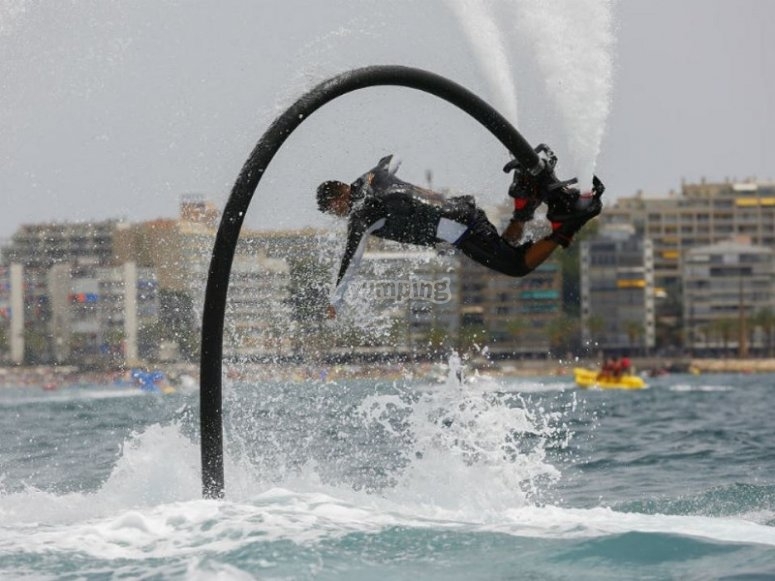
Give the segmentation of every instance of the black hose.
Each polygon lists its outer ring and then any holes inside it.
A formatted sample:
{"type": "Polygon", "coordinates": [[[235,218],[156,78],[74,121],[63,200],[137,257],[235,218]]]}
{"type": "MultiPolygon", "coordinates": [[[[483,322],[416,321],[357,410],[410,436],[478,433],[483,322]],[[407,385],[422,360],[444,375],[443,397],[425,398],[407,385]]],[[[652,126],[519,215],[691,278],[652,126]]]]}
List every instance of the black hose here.
{"type": "Polygon", "coordinates": [[[200,412],[203,497],[208,498],[222,498],[224,493],[222,404],[222,361],[225,308],[231,268],[239,233],[250,202],[259,182],[270,162],[288,137],[302,122],[321,106],[342,95],[363,88],[381,85],[405,86],[435,95],[457,106],[482,124],[526,167],[533,168],[539,164],[539,158],[531,146],[507,120],[482,99],[463,87],[443,77],[423,70],[400,66],[372,66],[346,72],[321,83],[302,96],[271,124],[253,150],[240,172],[224,210],[214,245],[206,287],[202,326],[200,373],[200,412]]]}

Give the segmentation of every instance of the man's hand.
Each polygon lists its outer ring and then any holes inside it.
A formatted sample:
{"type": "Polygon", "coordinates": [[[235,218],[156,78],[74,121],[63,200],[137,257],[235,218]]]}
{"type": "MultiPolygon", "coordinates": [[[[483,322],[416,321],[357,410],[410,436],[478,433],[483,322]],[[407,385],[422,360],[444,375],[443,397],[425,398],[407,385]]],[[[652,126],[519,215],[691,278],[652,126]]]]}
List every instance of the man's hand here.
{"type": "Polygon", "coordinates": [[[335,319],[336,317],[336,308],[332,305],[328,305],[326,315],[327,319],[335,319]]]}

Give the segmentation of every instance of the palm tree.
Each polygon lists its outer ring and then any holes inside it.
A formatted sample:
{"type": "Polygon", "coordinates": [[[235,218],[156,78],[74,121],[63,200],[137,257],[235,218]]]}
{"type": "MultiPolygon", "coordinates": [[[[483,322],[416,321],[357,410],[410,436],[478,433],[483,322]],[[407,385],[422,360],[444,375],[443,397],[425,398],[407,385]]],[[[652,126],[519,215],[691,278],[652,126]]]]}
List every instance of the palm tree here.
{"type": "Polygon", "coordinates": [[[515,349],[520,346],[520,341],[521,337],[527,328],[527,322],[525,318],[521,317],[515,317],[508,322],[507,326],[507,330],[512,339],[513,345],[515,349]]]}
{"type": "Polygon", "coordinates": [[[25,348],[24,360],[26,364],[44,364],[50,361],[49,337],[43,332],[37,329],[29,328],[24,330],[24,350],[25,348]]]}
{"type": "Polygon", "coordinates": [[[713,334],[713,326],[709,323],[698,325],[695,324],[695,329],[696,335],[691,343],[693,349],[701,345],[706,348],[707,348],[713,334]]]}
{"type": "Polygon", "coordinates": [[[457,344],[460,353],[469,351],[477,347],[481,347],[485,342],[487,338],[487,332],[486,327],[482,324],[473,323],[471,324],[462,325],[459,329],[457,344]]]}
{"type": "Polygon", "coordinates": [[[713,325],[715,330],[722,340],[724,355],[727,356],[727,352],[729,348],[729,344],[730,340],[734,334],[737,327],[737,321],[730,318],[724,318],[714,321],[713,325]]]}
{"type": "Polygon", "coordinates": [[[598,343],[602,338],[605,328],[606,321],[604,317],[600,315],[592,315],[587,320],[587,328],[590,338],[593,342],[598,343]]]}
{"type": "Polygon", "coordinates": [[[563,315],[552,320],[547,329],[549,337],[550,349],[554,352],[559,353],[573,351],[579,344],[579,338],[581,327],[579,318],[563,315]]]}
{"type": "Polygon", "coordinates": [[[643,326],[641,322],[633,320],[627,320],[624,325],[625,329],[631,349],[638,345],[643,334],[643,326]]]}
{"type": "Polygon", "coordinates": [[[436,354],[446,352],[450,338],[445,327],[440,326],[437,324],[433,324],[428,330],[425,338],[427,341],[427,350],[429,354],[436,354]]]}
{"type": "Polygon", "coordinates": [[[765,350],[767,357],[773,357],[773,332],[775,329],[775,313],[770,307],[764,307],[757,312],[754,317],[755,325],[761,328],[764,334],[765,346],[765,350]]]}

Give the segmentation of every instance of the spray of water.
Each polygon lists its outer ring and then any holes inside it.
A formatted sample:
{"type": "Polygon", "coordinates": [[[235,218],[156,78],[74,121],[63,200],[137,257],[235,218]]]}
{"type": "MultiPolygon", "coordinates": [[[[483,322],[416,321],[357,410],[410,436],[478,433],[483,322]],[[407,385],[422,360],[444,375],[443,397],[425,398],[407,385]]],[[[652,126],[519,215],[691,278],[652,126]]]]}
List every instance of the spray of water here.
{"type": "Polygon", "coordinates": [[[590,182],[600,150],[610,106],[613,81],[613,49],[614,45],[612,0],[560,0],[551,3],[526,0],[514,0],[517,32],[532,45],[532,53],[544,78],[547,92],[562,116],[568,137],[571,158],[566,168],[575,170],[582,184],[590,182]]]}
{"type": "Polygon", "coordinates": [[[517,93],[505,43],[492,11],[492,5],[478,0],[448,0],[448,4],[458,20],[466,36],[488,82],[495,95],[496,104],[506,118],[513,124],[517,124],[517,93]]]}
{"type": "Polygon", "coordinates": [[[483,2],[476,0],[450,0],[449,5],[458,20],[497,99],[496,104],[513,123],[517,118],[517,94],[514,81],[517,59],[508,57],[521,51],[508,52],[504,39],[523,41],[519,45],[528,47],[526,58],[536,63],[545,82],[545,90],[560,115],[567,138],[570,159],[563,161],[563,175],[578,175],[581,184],[590,183],[600,149],[610,108],[613,74],[613,0],[559,0],[555,2],[536,2],[532,0],[502,0],[498,2],[483,2]],[[494,15],[498,4],[511,11],[515,25],[508,35],[502,32],[494,15]]]}
{"type": "Polygon", "coordinates": [[[18,22],[24,15],[27,9],[28,0],[0,0],[0,38],[11,33],[18,22]]]}
{"type": "Polygon", "coordinates": [[[454,352],[449,356],[447,380],[436,385],[407,387],[396,394],[376,394],[366,397],[360,407],[364,425],[379,426],[404,443],[406,464],[396,472],[392,487],[381,491],[386,498],[427,507],[433,506],[487,519],[486,514],[495,514],[507,508],[533,504],[560,478],[560,471],[547,460],[547,450],[553,446],[567,446],[571,435],[562,421],[563,412],[552,412],[533,405],[519,394],[500,392],[497,384],[489,383],[480,389],[464,377],[462,359],[454,352]]]}

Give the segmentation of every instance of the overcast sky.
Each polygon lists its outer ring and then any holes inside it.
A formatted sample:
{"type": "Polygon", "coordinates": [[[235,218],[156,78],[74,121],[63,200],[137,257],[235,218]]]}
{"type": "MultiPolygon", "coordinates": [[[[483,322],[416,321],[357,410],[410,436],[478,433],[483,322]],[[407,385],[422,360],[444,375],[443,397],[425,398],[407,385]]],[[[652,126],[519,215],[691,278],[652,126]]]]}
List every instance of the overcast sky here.
{"type": "MultiPolygon", "coordinates": [[[[246,157],[272,119],[305,90],[329,76],[360,65],[401,64],[427,68],[463,84],[508,114],[503,88],[492,81],[449,3],[441,0],[189,0],[84,0],[78,1],[0,0],[0,238],[10,237],[20,223],[117,218],[133,221],[176,216],[181,193],[202,193],[222,206],[246,157]]],[[[606,197],[629,196],[640,190],[660,195],[680,188],[681,179],[775,178],[775,2],[764,0],[622,0],[614,5],[614,66],[610,104],[596,170],[609,187],[606,197]]],[[[403,160],[401,176],[419,182],[432,169],[434,186],[485,193],[488,202],[504,197],[509,179],[500,170],[508,157],[501,145],[462,113],[434,98],[401,88],[373,89],[335,100],[305,122],[274,160],[251,207],[247,223],[253,226],[288,227],[316,221],[312,195],[316,184],[326,178],[352,180],[385,153],[396,151],[403,160]]],[[[507,5],[521,0],[482,0],[496,17],[516,93],[518,127],[532,144],[548,141],[565,160],[574,131],[546,90],[546,70],[536,66],[537,54],[524,44],[519,23],[507,5]]],[[[599,34],[600,29],[588,21],[577,23],[581,33],[599,34]]],[[[559,48],[569,35],[542,40],[559,48]]],[[[582,73],[595,66],[579,55],[582,73]]],[[[607,6],[598,0],[577,0],[581,5],[607,6]]]]}

